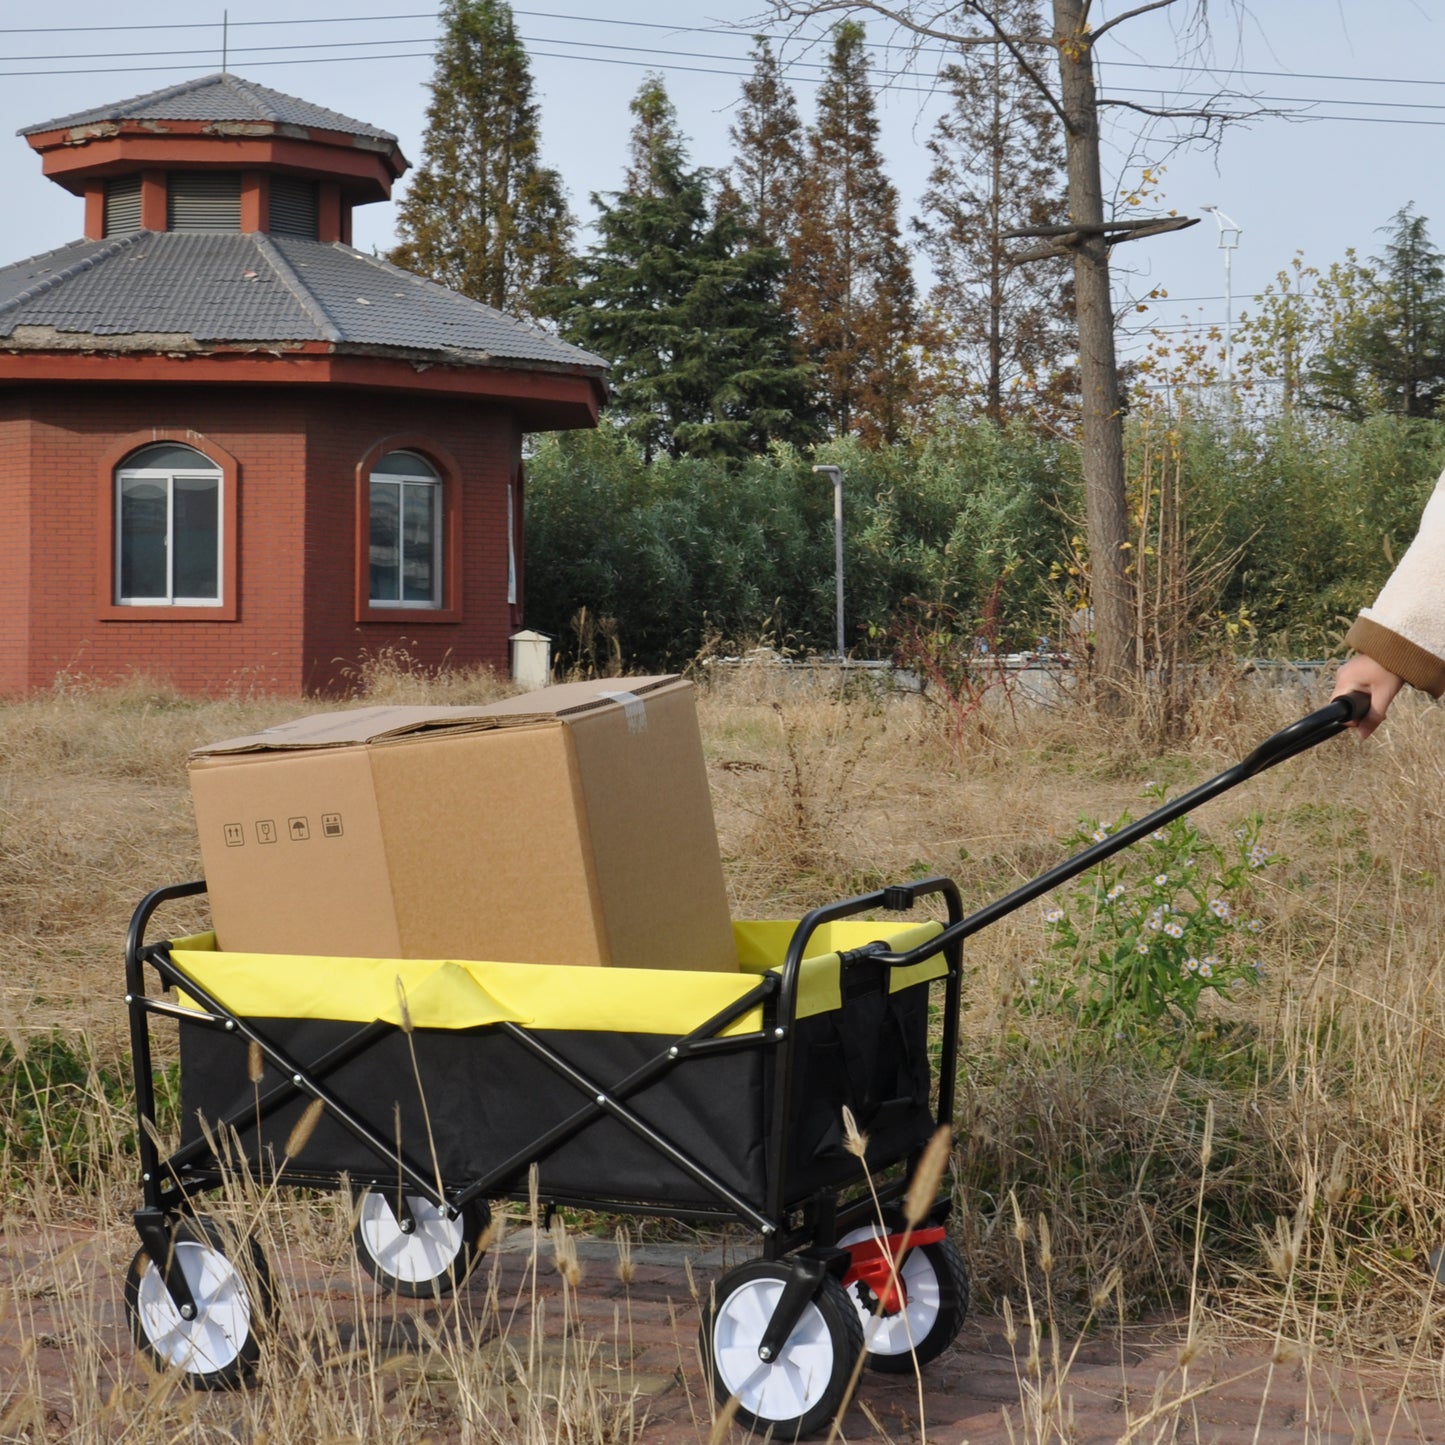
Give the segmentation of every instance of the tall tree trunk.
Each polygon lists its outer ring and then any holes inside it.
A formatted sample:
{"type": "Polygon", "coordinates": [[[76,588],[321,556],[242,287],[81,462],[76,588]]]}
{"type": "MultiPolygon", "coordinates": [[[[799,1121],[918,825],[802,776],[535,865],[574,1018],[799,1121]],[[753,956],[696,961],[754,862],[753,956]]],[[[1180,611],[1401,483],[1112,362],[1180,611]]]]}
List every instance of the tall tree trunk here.
{"type": "Polygon", "coordinates": [[[989,211],[990,250],[987,413],[994,426],[1002,426],[1002,386],[1003,344],[1002,332],[1004,256],[1005,249],[1002,237],[1003,145],[1001,46],[996,43],[993,48],[992,91],[992,133],[1000,140],[994,145],[991,160],[989,211]]]}
{"type": "MultiPolygon", "coordinates": [[[[1085,235],[1075,249],[1074,267],[1082,409],[1083,467],[1097,672],[1105,698],[1118,697],[1131,672],[1131,628],[1120,390],[1116,360],[1108,249],[1101,235],[1085,235]]],[[[1080,226],[1101,226],[1104,220],[1097,104],[1085,0],[1052,0],[1065,122],[1069,221],[1080,226]]]]}

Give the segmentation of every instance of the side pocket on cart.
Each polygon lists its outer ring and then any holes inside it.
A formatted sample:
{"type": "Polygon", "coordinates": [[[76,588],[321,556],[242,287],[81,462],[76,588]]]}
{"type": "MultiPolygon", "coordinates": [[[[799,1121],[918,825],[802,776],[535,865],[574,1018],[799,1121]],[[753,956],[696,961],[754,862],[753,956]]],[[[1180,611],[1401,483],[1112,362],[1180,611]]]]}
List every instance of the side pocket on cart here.
{"type": "Polygon", "coordinates": [[[794,1137],[793,1158],[801,1164],[839,1156],[843,1153],[842,1106],[853,1107],[853,1097],[843,1042],[837,1037],[810,1043],[806,1053],[806,1068],[795,1094],[797,1117],[794,1137]]]}

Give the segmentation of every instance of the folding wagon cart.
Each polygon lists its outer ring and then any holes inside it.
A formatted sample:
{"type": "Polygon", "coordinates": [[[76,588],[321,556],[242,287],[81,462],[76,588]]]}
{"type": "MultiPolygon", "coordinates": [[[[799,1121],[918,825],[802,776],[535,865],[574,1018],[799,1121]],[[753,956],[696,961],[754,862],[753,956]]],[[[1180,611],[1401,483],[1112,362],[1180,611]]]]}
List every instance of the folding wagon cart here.
{"type": "Polygon", "coordinates": [[[951,1198],[940,1192],[920,1225],[907,1232],[898,1207],[927,1140],[953,1119],[963,940],[1210,798],[1340,731],[1364,706],[1359,698],[1335,701],[1271,737],[1239,764],[967,918],[955,883],[943,877],[897,885],[816,909],[797,923],[735,923],[738,974],[477,962],[298,957],[221,952],[212,935],[146,942],[157,909],[205,892],[203,881],[163,887],[146,896],[133,915],[126,946],[127,994],[136,1085],[143,1206],[134,1217],[141,1244],[126,1277],[125,1300],[136,1341],[155,1363],[201,1386],[235,1385],[251,1371],[271,1300],[268,1267],[256,1241],[232,1242],[194,1206],[237,1171],[265,1183],[352,1191],[357,1256],[382,1287],[423,1298],[456,1288],[478,1261],[493,1199],[527,1198],[534,1165],[540,1199],[554,1205],[750,1226],[762,1240],[759,1256],[722,1274],[705,1302],[700,1345],[719,1400],[736,1396],[742,1423],[791,1439],[817,1432],[842,1406],[860,1351],[876,1370],[907,1371],[936,1357],[957,1337],[968,1302],[968,1276],[945,1227],[951,1198]],[[150,1025],[158,1017],[179,1025],[181,1122],[179,1147],[160,1155],[150,1025]],[[843,1135],[845,1106],[868,1139],[866,1162],[879,1203],[843,1135]],[[924,900],[942,906],[945,922],[900,919],[924,900]]]}

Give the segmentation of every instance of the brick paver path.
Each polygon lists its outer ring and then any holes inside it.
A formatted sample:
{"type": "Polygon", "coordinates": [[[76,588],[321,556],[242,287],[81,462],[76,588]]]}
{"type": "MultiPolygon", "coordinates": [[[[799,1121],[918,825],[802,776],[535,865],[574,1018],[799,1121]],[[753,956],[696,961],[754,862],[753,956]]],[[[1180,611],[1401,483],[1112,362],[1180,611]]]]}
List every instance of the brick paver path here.
{"type": "MultiPolygon", "coordinates": [[[[1082,1343],[1057,1387],[1051,1371],[1029,1378],[1026,1337],[1009,1344],[1001,1319],[973,1316],[954,1348],[924,1370],[923,1381],[866,1372],[840,1431],[847,1443],[933,1441],[940,1445],[1101,1445],[1133,1441],[1181,1445],[1363,1445],[1367,1442],[1445,1442],[1445,1382],[1427,1359],[1410,1372],[1350,1370],[1324,1356],[1275,1359],[1262,1347],[1205,1348],[1181,1369],[1179,1325],[1168,1322],[1082,1343]]],[[[416,1440],[429,1428],[414,1402],[428,1400],[439,1440],[454,1438],[455,1395],[466,1387],[449,1372],[441,1341],[477,1338],[465,1348],[500,1355],[532,1345],[532,1389],[548,1391],[548,1360],[576,1359],[578,1338],[595,1341],[594,1371],[615,1398],[635,1397],[635,1413],[645,1418],[637,1445],[708,1445],[712,1418],[695,1352],[697,1309],[692,1294],[729,1262],[717,1252],[673,1244],[634,1248],[630,1282],[621,1281],[612,1243],[578,1241],[580,1284],[566,1293],[544,1242],[533,1270],[528,1234],[516,1233],[496,1253],[494,1267],[481,1269],[454,1305],[380,1297],[348,1263],[299,1246],[272,1264],[283,1306],[278,1338],[307,1353],[324,1385],[362,1357],[362,1376],[390,1380],[406,1410],[395,1437],[416,1440]]],[[[129,1229],[53,1228],[4,1239],[0,1252],[0,1440],[165,1438],[136,1431],[141,1408],[166,1392],[133,1355],[121,1305],[121,1278],[135,1243],[129,1229]]],[[[248,1438],[237,1396],[205,1399],[218,1439],[248,1438]]],[[[515,1406],[515,1367],[495,1370],[495,1398],[471,1399],[483,1413],[515,1406]]]]}

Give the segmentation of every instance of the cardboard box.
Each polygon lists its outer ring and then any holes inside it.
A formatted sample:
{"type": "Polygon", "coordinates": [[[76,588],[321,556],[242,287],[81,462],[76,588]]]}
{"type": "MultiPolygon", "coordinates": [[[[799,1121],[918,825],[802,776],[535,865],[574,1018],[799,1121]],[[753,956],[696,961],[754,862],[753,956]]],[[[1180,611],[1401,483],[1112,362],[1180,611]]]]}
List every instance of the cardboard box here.
{"type": "Polygon", "coordinates": [[[480,707],[374,707],[326,713],[198,750],[190,760],[190,777],[217,941],[224,950],[351,957],[446,958],[732,971],[737,962],[691,684],[672,676],[561,685],[480,707]]]}

